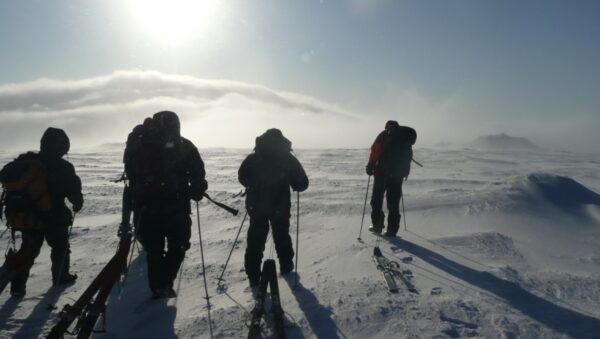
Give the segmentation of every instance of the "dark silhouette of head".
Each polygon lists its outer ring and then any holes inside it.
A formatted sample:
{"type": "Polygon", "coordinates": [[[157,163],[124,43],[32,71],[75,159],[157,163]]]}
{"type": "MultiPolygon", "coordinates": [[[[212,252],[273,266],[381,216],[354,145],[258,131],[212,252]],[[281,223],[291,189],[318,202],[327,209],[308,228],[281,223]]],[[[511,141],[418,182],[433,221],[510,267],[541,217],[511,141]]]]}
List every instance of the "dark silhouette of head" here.
{"type": "Polygon", "coordinates": [[[49,127],[44,133],[41,139],[40,144],[40,153],[47,156],[60,158],[69,152],[70,148],[70,142],[68,137],[64,130],[57,128],[49,127]]]}
{"type": "Polygon", "coordinates": [[[180,122],[177,114],[171,111],[160,111],[162,112],[155,113],[152,118],[152,125],[163,135],[168,138],[176,138],[180,137],[180,122]]]}
{"type": "Polygon", "coordinates": [[[265,156],[270,157],[283,155],[289,153],[291,150],[291,141],[284,137],[282,133],[279,129],[273,128],[268,130],[260,136],[256,138],[256,144],[255,149],[256,153],[265,156]]]}
{"type": "Polygon", "coordinates": [[[385,126],[385,130],[391,130],[400,127],[397,121],[393,120],[390,120],[386,122],[385,126]]]}

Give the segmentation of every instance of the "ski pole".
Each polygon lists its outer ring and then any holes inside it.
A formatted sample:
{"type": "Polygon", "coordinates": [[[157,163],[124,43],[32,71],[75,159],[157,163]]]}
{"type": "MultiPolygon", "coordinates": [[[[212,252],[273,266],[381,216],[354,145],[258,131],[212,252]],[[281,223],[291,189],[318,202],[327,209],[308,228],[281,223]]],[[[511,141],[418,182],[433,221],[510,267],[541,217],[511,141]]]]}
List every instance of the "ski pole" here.
{"type": "Polygon", "coordinates": [[[403,216],[404,224],[404,230],[407,231],[406,218],[405,208],[404,203],[404,195],[402,191],[401,201],[402,203],[403,216]]]}
{"type": "Polygon", "coordinates": [[[240,235],[242,229],[244,224],[247,217],[247,212],[246,212],[239,228],[236,236],[231,249],[227,258],[226,262],[218,279],[218,287],[219,289],[221,283],[223,280],[223,276],[225,272],[231,257],[240,235]]]}
{"type": "Polygon", "coordinates": [[[203,245],[201,232],[201,228],[199,212],[199,203],[196,201],[197,220],[199,237],[199,241],[201,253],[202,269],[203,274],[204,286],[207,304],[208,321],[209,325],[210,337],[214,339],[213,330],[210,308],[211,310],[210,299],[208,292],[206,276],[205,259],[204,261],[203,245]]]}
{"type": "Polygon", "coordinates": [[[76,218],[77,212],[74,212],[73,215],[71,224],[69,228],[67,239],[67,244],[61,260],[61,263],[59,267],[58,275],[56,278],[56,282],[54,282],[55,286],[57,281],[58,283],[59,282],[63,275],[64,266],[66,261],[66,258],[70,250],[69,240],[72,233],[74,222],[76,218]]]}
{"type": "Polygon", "coordinates": [[[297,274],[298,267],[299,245],[299,238],[300,216],[300,193],[298,190],[297,195],[297,212],[296,217],[297,217],[296,238],[296,247],[295,268],[295,276],[294,289],[297,289],[298,281],[298,272],[297,274]]]}
{"type": "Polygon", "coordinates": [[[207,193],[203,193],[203,196],[207,198],[208,200],[217,206],[224,209],[235,216],[239,213],[239,211],[222,203],[216,201],[211,198],[207,193]]]}
{"type": "Polygon", "coordinates": [[[413,158],[410,159],[416,164],[421,167],[425,167],[424,166],[413,158]]]}
{"type": "Polygon", "coordinates": [[[365,212],[366,214],[366,205],[368,197],[368,193],[370,184],[370,180],[371,176],[369,174],[368,179],[367,188],[366,190],[364,203],[363,212],[362,216],[360,229],[358,238],[357,239],[357,240],[362,241],[361,236],[363,227],[365,212]]]}

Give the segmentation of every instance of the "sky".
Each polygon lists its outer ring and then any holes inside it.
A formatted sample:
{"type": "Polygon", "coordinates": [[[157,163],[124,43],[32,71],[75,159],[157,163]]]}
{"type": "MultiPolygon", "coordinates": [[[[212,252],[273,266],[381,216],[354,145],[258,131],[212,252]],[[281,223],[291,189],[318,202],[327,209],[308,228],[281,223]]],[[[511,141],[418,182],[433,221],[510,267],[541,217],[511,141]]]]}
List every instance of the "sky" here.
{"type": "Polygon", "coordinates": [[[202,147],[252,147],[255,137],[270,127],[280,127],[298,148],[343,147],[368,147],[389,118],[415,128],[420,136],[416,145],[433,146],[443,143],[460,145],[481,135],[504,133],[528,138],[544,148],[598,153],[600,119],[600,1],[514,0],[483,1],[323,0],[88,0],[84,1],[0,0],[0,149],[36,148],[42,131],[49,125],[66,129],[75,147],[122,141],[133,126],[157,111],[170,108],[181,116],[184,135],[202,147]]]}

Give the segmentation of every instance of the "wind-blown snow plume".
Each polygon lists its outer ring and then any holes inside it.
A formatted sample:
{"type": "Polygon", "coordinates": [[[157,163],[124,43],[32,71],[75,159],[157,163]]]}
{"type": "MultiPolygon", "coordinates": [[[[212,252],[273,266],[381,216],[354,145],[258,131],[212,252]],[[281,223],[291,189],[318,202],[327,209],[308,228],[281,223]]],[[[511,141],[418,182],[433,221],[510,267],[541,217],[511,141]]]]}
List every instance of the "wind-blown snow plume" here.
{"type": "Polygon", "coordinates": [[[118,71],[110,75],[71,81],[41,79],[25,83],[0,86],[0,119],[2,148],[20,147],[24,144],[34,148],[42,131],[49,125],[65,128],[77,145],[124,140],[129,130],[146,117],[160,110],[173,110],[181,116],[184,136],[208,146],[250,147],[255,136],[271,127],[279,127],[300,147],[321,147],[339,145],[359,146],[355,134],[361,125],[359,118],[343,111],[340,107],[298,94],[273,90],[264,86],[224,80],[208,80],[180,75],[171,75],[150,71],[118,71]],[[332,123],[342,126],[348,131],[347,135],[338,134],[333,139],[329,130],[332,123]]]}

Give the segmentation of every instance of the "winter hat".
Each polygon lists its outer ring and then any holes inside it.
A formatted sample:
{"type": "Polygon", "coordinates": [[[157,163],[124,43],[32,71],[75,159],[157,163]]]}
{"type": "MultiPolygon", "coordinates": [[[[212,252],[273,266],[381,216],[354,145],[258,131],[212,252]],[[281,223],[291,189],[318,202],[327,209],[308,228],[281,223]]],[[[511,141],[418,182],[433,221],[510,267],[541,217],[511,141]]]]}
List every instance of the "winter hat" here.
{"type": "Polygon", "coordinates": [[[68,153],[70,147],[70,143],[69,139],[64,130],[57,128],[49,127],[44,133],[40,141],[40,153],[42,153],[54,156],[61,157],[68,153]]]}
{"type": "Polygon", "coordinates": [[[155,127],[162,131],[166,136],[173,137],[180,137],[180,122],[177,114],[171,111],[161,111],[153,115],[152,121],[155,127]]]}
{"type": "Polygon", "coordinates": [[[385,129],[387,130],[393,127],[399,127],[399,125],[397,121],[393,120],[388,120],[385,125],[385,129]]]}

